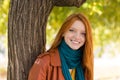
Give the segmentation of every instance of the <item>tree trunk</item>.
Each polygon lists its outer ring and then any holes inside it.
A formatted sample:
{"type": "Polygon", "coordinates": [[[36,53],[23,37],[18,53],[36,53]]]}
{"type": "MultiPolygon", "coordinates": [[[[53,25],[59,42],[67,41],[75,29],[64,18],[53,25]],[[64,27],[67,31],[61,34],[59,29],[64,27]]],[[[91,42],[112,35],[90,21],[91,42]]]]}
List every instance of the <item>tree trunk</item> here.
{"type": "MultiPolygon", "coordinates": [[[[46,27],[47,19],[54,5],[56,6],[60,6],[61,5],[57,3],[60,2],[61,4],[63,3],[69,1],[74,1],[76,2],[76,0],[71,0],[63,1],[62,3],[61,2],[60,0],[56,1],[58,0],[53,1],[55,0],[11,0],[10,7],[9,15],[8,28],[8,67],[7,80],[27,80],[28,74],[31,67],[37,56],[41,53],[45,51],[46,37],[46,27]]],[[[78,3],[83,3],[84,1],[80,0],[77,0],[77,1],[81,1],[78,3]]],[[[71,6],[78,6],[77,2],[76,5],[75,4],[73,5],[70,4],[71,6]]],[[[69,3],[68,4],[62,5],[61,6],[69,6],[69,3]]],[[[82,4],[78,4],[80,5],[82,4]]]]}
{"type": "Polygon", "coordinates": [[[30,68],[33,63],[33,62],[38,55],[45,50],[45,46],[46,34],[45,32],[46,28],[46,24],[48,16],[52,8],[52,2],[48,0],[11,0],[11,6],[9,15],[9,19],[8,36],[8,80],[27,80],[27,78],[28,72],[30,68]]]}

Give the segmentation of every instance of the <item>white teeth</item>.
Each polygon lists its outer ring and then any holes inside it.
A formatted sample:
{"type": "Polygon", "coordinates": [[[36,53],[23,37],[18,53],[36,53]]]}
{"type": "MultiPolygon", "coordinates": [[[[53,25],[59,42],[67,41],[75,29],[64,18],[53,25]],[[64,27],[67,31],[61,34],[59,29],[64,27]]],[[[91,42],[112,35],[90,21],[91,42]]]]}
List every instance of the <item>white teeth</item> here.
{"type": "Polygon", "coordinates": [[[78,44],[79,42],[72,40],[71,40],[73,43],[78,44]]]}

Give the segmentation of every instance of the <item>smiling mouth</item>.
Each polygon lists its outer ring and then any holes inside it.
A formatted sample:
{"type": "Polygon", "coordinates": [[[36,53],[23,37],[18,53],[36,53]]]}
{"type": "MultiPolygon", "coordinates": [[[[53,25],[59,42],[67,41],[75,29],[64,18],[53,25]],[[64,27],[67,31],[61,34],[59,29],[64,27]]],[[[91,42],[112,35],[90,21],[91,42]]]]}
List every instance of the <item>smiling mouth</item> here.
{"type": "Polygon", "coordinates": [[[80,42],[73,40],[71,40],[72,43],[79,44],[80,42]]]}

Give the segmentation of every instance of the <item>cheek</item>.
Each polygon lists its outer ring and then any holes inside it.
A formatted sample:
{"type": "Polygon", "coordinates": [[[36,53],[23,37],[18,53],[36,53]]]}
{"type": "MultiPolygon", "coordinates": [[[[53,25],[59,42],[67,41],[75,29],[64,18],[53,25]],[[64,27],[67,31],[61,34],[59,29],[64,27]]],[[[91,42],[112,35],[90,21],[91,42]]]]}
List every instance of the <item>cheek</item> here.
{"type": "Polygon", "coordinates": [[[64,39],[67,43],[70,38],[69,36],[68,36],[64,36],[64,39]]]}
{"type": "Polygon", "coordinates": [[[85,42],[86,41],[86,37],[85,36],[81,36],[81,39],[85,42]]]}
{"type": "Polygon", "coordinates": [[[65,33],[67,34],[64,34],[64,38],[66,38],[67,39],[72,37],[73,35],[69,33],[65,33]]]}
{"type": "Polygon", "coordinates": [[[84,36],[83,40],[86,41],[86,38],[84,36]]]}
{"type": "Polygon", "coordinates": [[[66,43],[69,43],[72,38],[72,36],[70,35],[66,35],[68,36],[64,36],[64,39],[66,43]]]}
{"type": "Polygon", "coordinates": [[[86,40],[84,37],[83,42],[85,45],[86,40]]]}
{"type": "Polygon", "coordinates": [[[68,41],[74,38],[73,37],[72,35],[69,35],[64,38],[68,41]]]}
{"type": "Polygon", "coordinates": [[[82,39],[84,43],[86,40],[85,38],[82,39]]]}

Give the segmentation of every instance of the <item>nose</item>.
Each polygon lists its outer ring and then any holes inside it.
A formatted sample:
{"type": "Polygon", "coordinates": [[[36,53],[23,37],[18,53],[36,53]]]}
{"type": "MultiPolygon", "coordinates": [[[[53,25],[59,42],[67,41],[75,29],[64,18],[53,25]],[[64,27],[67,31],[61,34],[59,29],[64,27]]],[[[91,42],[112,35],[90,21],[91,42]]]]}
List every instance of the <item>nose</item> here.
{"type": "Polygon", "coordinates": [[[76,40],[80,40],[81,38],[81,36],[78,32],[76,35],[75,33],[75,38],[76,40]]]}

